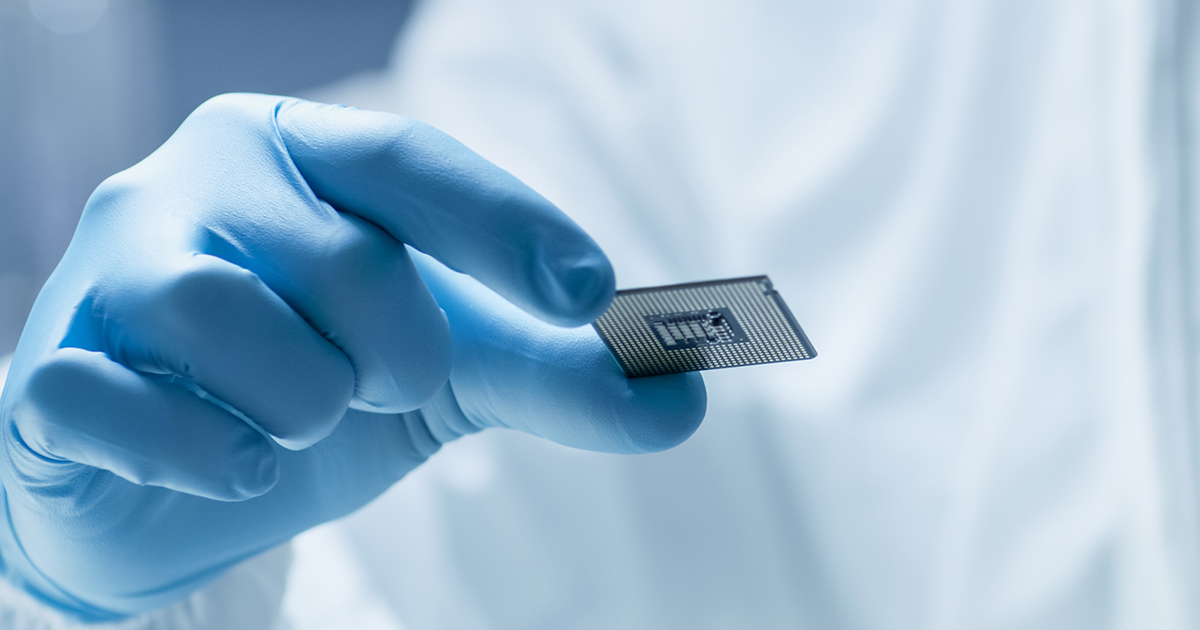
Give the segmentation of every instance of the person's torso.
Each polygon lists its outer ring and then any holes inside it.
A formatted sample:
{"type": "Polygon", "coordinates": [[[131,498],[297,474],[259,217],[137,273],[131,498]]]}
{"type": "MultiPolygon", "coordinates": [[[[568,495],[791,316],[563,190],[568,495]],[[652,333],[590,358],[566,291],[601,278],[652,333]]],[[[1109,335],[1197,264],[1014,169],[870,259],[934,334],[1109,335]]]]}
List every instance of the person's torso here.
{"type": "Polygon", "coordinates": [[[814,361],[708,373],[709,418],[689,443],[660,456],[622,457],[576,452],[512,433],[490,432],[451,445],[384,498],[347,522],[380,589],[412,627],[549,628],[1020,628],[1182,627],[1178,571],[1164,545],[1145,316],[1154,198],[1146,129],[1151,17],[1143,7],[1081,2],[617,3],[512,2],[490,3],[431,2],[416,14],[391,76],[360,104],[413,116],[440,127],[529,183],[578,220],[610,254],[623,288],[768,273],[821,353],[814,361]]]}

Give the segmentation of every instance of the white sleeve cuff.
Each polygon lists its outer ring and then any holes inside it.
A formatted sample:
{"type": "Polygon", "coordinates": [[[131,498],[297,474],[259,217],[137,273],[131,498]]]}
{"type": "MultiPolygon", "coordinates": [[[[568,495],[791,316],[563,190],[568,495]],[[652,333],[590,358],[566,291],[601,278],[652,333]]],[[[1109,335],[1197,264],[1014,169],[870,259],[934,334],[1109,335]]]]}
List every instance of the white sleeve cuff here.
{"type": "Polygon", "coordinates": [[[286,544],[239,564],[211,583],[172,605],[131,618],[107,623],[84,623],[74,620],[0,578],[0,628],[7,630],[264,630],[284,627],[280,611],[292,558],[290,543],[286,544]]]}

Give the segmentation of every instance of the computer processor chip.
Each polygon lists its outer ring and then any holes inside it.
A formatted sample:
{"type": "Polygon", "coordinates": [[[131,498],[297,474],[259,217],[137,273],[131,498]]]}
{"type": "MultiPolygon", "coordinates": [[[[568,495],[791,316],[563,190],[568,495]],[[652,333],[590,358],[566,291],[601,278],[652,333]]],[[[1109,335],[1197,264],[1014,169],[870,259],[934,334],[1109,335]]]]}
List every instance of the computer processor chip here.
{"type": "Polygon", "coordinates": [[[629,378],[806,359],[816,357],[816,351],[766,275],[750,277],[625,290],[618,290],[612,306],[592,325],[629,378]]]}

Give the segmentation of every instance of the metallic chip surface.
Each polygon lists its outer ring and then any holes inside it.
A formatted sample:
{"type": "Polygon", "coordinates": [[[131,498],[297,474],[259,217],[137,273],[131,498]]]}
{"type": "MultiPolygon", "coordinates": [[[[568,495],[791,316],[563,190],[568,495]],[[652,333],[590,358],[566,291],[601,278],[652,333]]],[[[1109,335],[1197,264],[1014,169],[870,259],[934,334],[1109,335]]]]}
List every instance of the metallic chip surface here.
{"type": "Polygon", "coordinates": [[[629,378],[693,371],[808,359],[816,357],[816,351],[782,299],[766,276],[750,277],[617,291],[612,306],[592,325],[629,378]]]}

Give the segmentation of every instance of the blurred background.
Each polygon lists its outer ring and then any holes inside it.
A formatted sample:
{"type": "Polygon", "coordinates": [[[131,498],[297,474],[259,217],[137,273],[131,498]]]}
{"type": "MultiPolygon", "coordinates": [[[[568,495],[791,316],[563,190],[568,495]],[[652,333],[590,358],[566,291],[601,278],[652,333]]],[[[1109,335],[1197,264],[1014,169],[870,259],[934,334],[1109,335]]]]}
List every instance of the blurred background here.
{"type": "Polygon", "coordinates": [[[351,75],[383,68],[411,7],[411,0],[17,0],[0,0],[0,357],[13,350],[36,294],[62,255],[89,194],[106,177],[137,162],[159,146],[196,106],[216,94],[238,91],[293,94],[351,75]]]}

